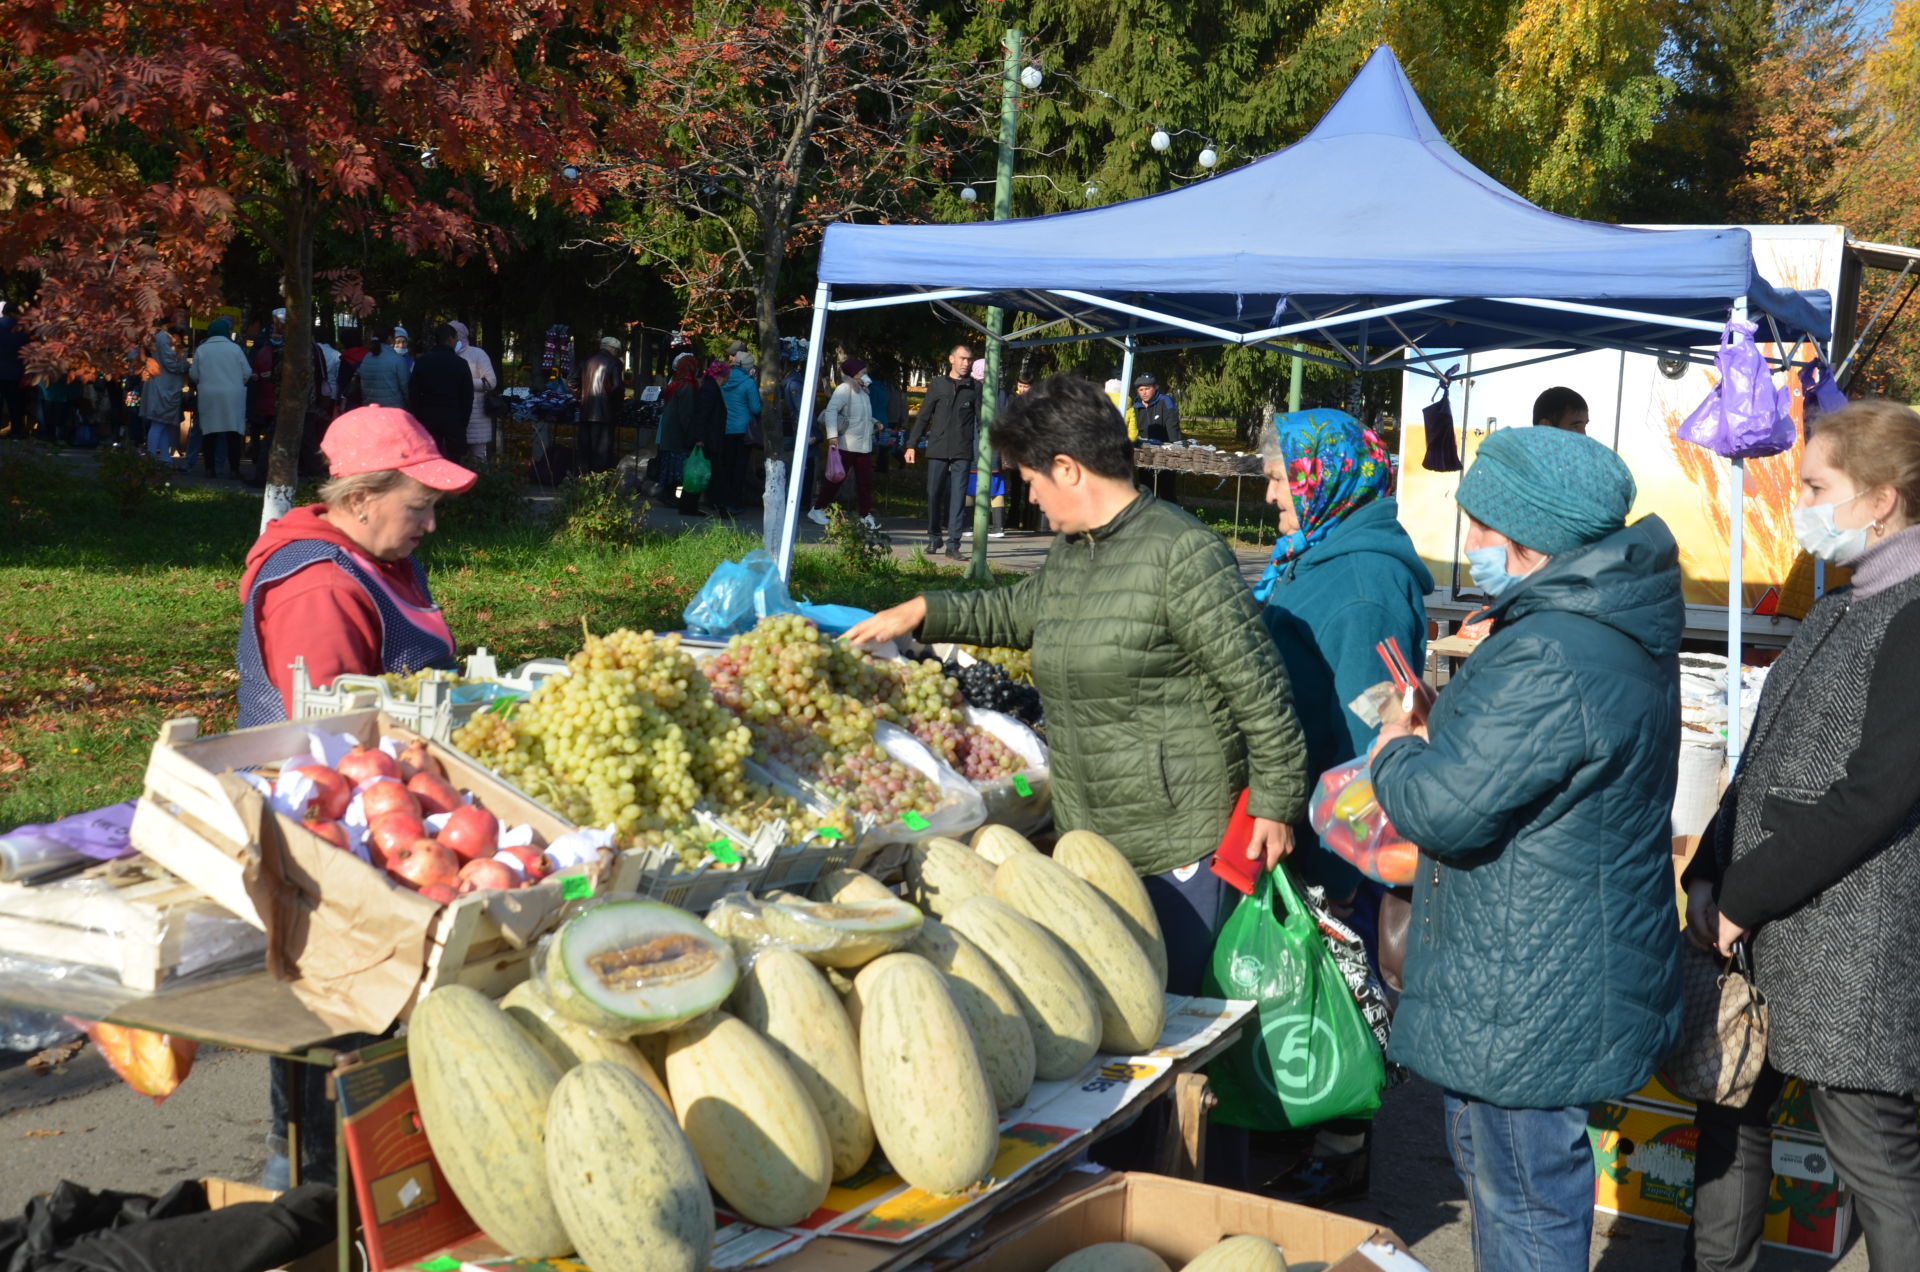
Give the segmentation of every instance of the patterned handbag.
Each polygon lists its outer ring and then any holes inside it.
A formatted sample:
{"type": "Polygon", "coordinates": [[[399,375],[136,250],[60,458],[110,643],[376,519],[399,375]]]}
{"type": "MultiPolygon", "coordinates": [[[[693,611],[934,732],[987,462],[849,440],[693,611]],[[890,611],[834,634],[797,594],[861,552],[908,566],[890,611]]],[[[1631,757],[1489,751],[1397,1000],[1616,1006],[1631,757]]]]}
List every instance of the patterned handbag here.
{"type": "Polygon", "coordinates": [[[1661,1069],[1669,1088],[1686,1098],[1736,1108],[1745,1106],[1766,1062],[1768,1011],[1765,997],[1754,983],[1747,940],[1742,939],[1724,960],[1687,942],[1682,959],[1683,1021],[1679,1043],[1661,1069]]]}

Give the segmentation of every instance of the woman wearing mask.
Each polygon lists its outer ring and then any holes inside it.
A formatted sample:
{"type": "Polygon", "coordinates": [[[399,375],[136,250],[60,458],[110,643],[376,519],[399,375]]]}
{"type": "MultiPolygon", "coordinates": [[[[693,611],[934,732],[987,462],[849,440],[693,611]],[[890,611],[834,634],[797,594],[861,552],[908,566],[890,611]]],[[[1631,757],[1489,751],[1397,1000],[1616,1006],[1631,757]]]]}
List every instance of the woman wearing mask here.
{"type": "Polygon", "coordinates": [[[494,430],[494,422],[487,409],[487,395],[498,386],[498,376],[488,354],[470,342],[470,330],[463,322],[450,322],[456,334],[455,352],[469,364],[473,394],[473,399],[465,434],[469,461],[476,465],[483,465],[488,461],[494,430]]]}
{"type": "Polygon", "coordinates": [[[1457,502],[1468,517],[1467,557],[1475,579],[1492,597],[1489,634],[1433,704],[1425,726],[1384,725],[1370,770],[1377,801],[1398,832],[1421,849],[1404,974],[1388,1057],[1442,1087],[1447,1145],[1468,1197],[1477,1272],[1587,1272],[1593,1213],[1593,1160],[1586,1129],[1589,1105],[1638,1089],[1671,1050],[1679,1032],[1679,950],[1670,859],[1670,823],[1680,743],[1678,651],[1684,622],[1677,543],[1657,516],[1626,524],[1636,487],[1624,463],[1606,446],[1570,431],[1502,429],[1485,440],[1458,487],[1457,502]]]}
{"type": "MultiPolygon", "coordinates": [[[[1391,638],[1415,667],[1423,667],[1427,623],[1423,598],[1434,582],[1398,519],[1386,446],[1345,411],[1320,409],[1283,415],[1263,427],[1259,447],[1267,482],[1267,501],[1278,508],[1280,538],[1253,595],[1263,603],[1262,616],[1287,668],[1306,742],[1309,781],[1365,752],[1374,730],[1347,706],[1388,674],[1374,647],[1391,638]]],[[[1322,1127],[1307,1161],[1269,1190],[1290,1201],[1324,1205],[1367,1193],[1370,1121],[1352,1121],[1322,1127]]],[[[1372,937],[1381,889],[1322,846],[1309,825],[1295,827],[1297,848],[1291,867],[1301,883],[1320,885],[1335,907],[1354,906],[1359,912],[1358,930],[1372,937]]]]}
{"type": "Polygon", "coordinates": [[[1689,937],[1724,952],[1748,939],[1756,978],[1769,1003],[1768,1067],[1743,1109],[1699,1106],[1695,1214],[1682,1266],[1702,1272],[1743,1272],[1754,1267],[1771,1179],[1769,1113],[1784,1073],[1806,1082],[1817,1123],[1837,1172],[1854,1194],[1873,1270],[1920,1268],[1920,1138],[1915,1131],[1920,1072],[1920,705],[1920,678],[1911,667],[1920,632],[1920,415],[1903,405],[1874,400],[1822,415],[1803,455],[1794,529],[1801,546],[1821,560],[1853,567],[1852,582],[1822,597],[1771,668],[1739,770],[1686,875],[1689,937]]]}
{"type": "MultiPolygon", "coordinates": [[[[877,530],[878,524],[872,515],[873,495],[873,451],[875,423],[865,379],[866,363],[858,358],[847,358],[840,366],[842,380],[832,393],[820,419],[828,452],[838,451],[844,468],[855,480],[861,524],[877,530]]],[[[832,505],[845,478],[835,480],[822,478],[819,496],[808,516],[817,526],[829,523],[825,510],[832,505]]]]}

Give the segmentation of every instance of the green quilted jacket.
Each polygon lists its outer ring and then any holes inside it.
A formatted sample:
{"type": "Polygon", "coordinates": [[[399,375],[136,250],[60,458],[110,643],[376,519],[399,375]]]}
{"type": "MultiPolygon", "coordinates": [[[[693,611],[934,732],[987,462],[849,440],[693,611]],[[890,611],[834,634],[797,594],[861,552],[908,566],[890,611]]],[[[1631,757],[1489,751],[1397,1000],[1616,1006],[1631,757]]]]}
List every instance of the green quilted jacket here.
{"type": "Polygon", "coordinates": [[[921,639],[1031,649],[1033,674],[1046,711],[1056,824],[1060,830],[1089,829],[1110,838],[1144,876],[1198,862],[1217,848],[1239,790],[1250,787],[1250,814],[1290,823],[1303,820],[1306,798],[1305,747],[1283,665],[1225,541],[1187,513],[1143,493],[1109,523],[1088,533],[1057,536],[1042,567],[1017,583],[989,591],[929,593],[921,639]]]}

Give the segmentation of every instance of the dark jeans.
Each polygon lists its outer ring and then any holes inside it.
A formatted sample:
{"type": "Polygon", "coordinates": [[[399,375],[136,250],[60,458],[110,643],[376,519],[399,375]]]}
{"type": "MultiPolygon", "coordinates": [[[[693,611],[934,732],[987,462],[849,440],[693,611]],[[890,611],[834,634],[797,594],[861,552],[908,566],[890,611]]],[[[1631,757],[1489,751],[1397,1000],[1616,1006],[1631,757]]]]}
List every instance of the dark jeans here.
{"type": "Polygon", "coordinates": [[[241,476],[242,436],[239,432],[227,431],[218,433],[200,435],[201,453],[207,476],[212,477],[218,476],[220,466],[219,457],[224,451],[228,475],[237,478],[241,476]]]}
{"type": "Polygon", "coordinates": [[[1447,1091],[1442,1098],[1448,1150],[1468,1195],[1476,1272],[1587,1272],[1593,1215],[1594,1165],[1586,1128],[1588,1110],[1583,1106],[1512,1110],[1447,1091]]]}
{"type": "MultiPolygon", "coordinates": [[[[1814,1115],[1837,1174],[1853,1193],[1873,1270],[1920,1268],[1920,1135],[1915,1132],[1916,1097],[1834,1089],[1807,1084],[1814,1115]]],[[[1770,1114],[1784,1078],[1769,1066],[1742,1109],[1704,1103],[1698,1107],[1694,1220],[1685,1237],[1682,1272],[1750,1272],[1756,1264],[1772,1178],[1770,1114]]]]}
{"type": "MultiPolygon", "coordinates": [[[[872,455],[852,452],[844,449],[839,451],[842,461],[855,483],[859,514],[862,518],[871,514],[873,505],[874,468],[872,455]]],[[[824,511],[834,502],[844,481],[828,481],[823,476],[817,501],[813,506],[824,511]]]]}
{"type": "Polygon", "coordinates": [[[732,508],[750,507],[760,502],[749,493],[749,479],[751,460],[748,436],[742,434],[728,434],[723,437],[719,455],[714,458],[713,488],[709,493],[709,503],[723,507],[732,508]]]}
{"type": "Polygon", "coordinates": [[[937,552],[943,544],[956,554],[959,550],[962,537],[968,474],[972,471],[972,461],[968,459],[938,459],[929,457],[924,460],[927,467],[929,501],[928,522],[929,548],[937,552]]]}

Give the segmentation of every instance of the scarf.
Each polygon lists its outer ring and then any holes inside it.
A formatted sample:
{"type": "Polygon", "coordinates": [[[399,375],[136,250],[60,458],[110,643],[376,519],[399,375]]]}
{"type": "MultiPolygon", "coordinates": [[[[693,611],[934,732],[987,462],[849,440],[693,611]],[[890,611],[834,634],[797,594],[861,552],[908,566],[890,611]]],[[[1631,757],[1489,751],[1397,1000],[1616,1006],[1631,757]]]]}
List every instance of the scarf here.
{"type": "Polygon", "coordinates": [[[1386,450],[1378,436],[1344,411],[1320,408],[1276,416],[1275,430],[1285,465],[1290,493],[1299,522],[1299,530],[1280,539],[1265,571],[1253,590],[1256,600],[1266,602],[1283,567],[1326,538],[1348,514],[1387,493],[1392,478],[1386,450]]]}
{"type": "Polygon", "coordinates": [[[680,388],[692,388],[697,382],[698,373],[695,356],[690,353],[682,353],[674,357],[671,380],[663,391],[661,397],[662,404],[670,400],[680,388]]]}

